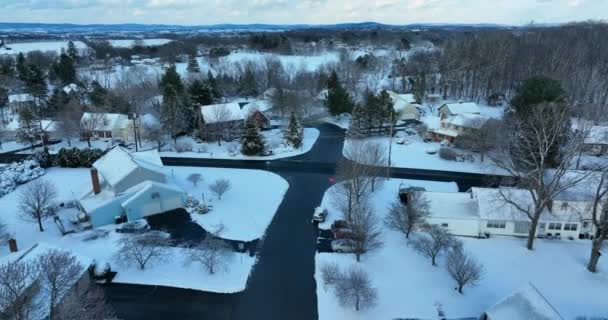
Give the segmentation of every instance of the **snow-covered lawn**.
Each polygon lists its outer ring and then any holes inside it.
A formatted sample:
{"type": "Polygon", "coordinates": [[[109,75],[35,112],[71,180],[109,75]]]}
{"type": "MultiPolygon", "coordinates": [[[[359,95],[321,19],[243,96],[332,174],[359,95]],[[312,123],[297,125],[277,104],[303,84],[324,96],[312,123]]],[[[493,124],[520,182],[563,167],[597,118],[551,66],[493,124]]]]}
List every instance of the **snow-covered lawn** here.
{"type": "Polygon", "coordinates": [[[5,153],[14,151],[20,149],[28,147],[28,144],[22,144],[16,141],[2,141],[2,146],[0,149],[0,153],[5,153]]]}
{"type": "MultiPolygon", "coordinates": [[[[21,53],[26,54],[29,52],[39,50],[44,52],[49,51],[53,51],[57,53],[61,53],[61,49],[66,49],[69,41],[41,41],[39,42],[7,43],[4,48],[0,48],[0,55],[7,54],[17,54],[21,53]],[[12,48],[11,50],[7,50],[6,47],[12,48]]],[[[74,41],[75,47],[81,50],[87,48],[86,44],[80,41],[74,41]]]]}
{"type": "Polygon", "coordinates": [[[339,60],[339,52],[326,52],[316,55],[310,55],[306,56],[302,55],[284,55],[251,51],[236,51],[227,56],[220,59],[230,63],[250,61],[262,63],[268,58],[277,58],[286,70],[295,70],[303,68],[308,71],[315,71],[322,65],[329,63],[336,62],[339,60]]]}
{"type": "MultiPolygon", "coordinates": [[[[71,250],[76,254],[94,259],[102,269],[106,262],[111,264],[113,270],[118,272],[115,282],[171,286],[217,292],[235,292],[244,290],[247,278],[256,259],[235,252],[230,258],[228,270],[220,271],[210,276],[202,266],[194,264],[186,264],[187,260],[182,249],[173,247],[166,263],[152,264],[142,271],[135,266],[127,266],[116,259],[120,238],[127,235],[116,233],[114,225],[63,236],[50,218],[43,221],[45,232],[39,232],[36,223],[22,218],[17,204],[21,192],[28,184],[20,186],[14,191],[0,198],[0,222],[7,224],[7,231],[11,233],[17,241],[20,250],[25,250],[38,242],[44,242],[54,246],[71,250]],[[100,234],[107,230],[107,235],[91,240],[84,240],[94,234],[100,234]]],[[[226,227],[224,235],[230,238],[249,240],[261,237],[270,222],[288,187],[287,182],[278,176],[268,172],[230,169],[166,167],[172,181],[185,189],[199,199],[203,191],[207,200],[213,199],[213,211],[203,216],[193,214],[193,218],[202,225],[211,228],[221,223],[226,227]],[[209,193],[208,185],[218,178],[227,178],[232,182],[232,188],[219,200],[209,193]],[[196,188],[185,178],[191,173],[202,173],[205,180],[196,188]],[[254,182],[257,188],[252,188],[254,182]]],[[[58,201],[65,202],[74,200],[91,186],[89,169],[50,168],[42,178],[54,183],[58,193],[58,201]]],[[[77,211],[73,209],[60,210],[60,216],[73,216],[77,211]]],[[[0,257],[8,253],[7,246],[3,244],[0,248],[0,257]]]]}
{"type": "Polygon", "coordinates": [[[190,167],[165,167],[172,171],[173,182],[185,190],[195,198],[202,201],[203,194],[206,202],[213,205],[212,211],[204,215],[195,213],[191,214],[193,220],[209,231],[215,231],[221,225],[225,226],[220,236],[226,239],[249,241],[260,238],[264,235],[266,228],[270,223],[288,188],[288,182],[276,174],[259,170],[250,170],[190,167]],[[209,186],[217,179],[228,179],[232,187],[219,199],[209,190],[209,186]],[[204,179],[196,186],[186,178],[192,173],[201,173],[204,179]]]}
{"type": "MultiPolygon", "coordinates": [[[[505,237],[493,237],[489,239],[460,238],[464,243],[465,249],[472,253],[485,267],[484,277],[476,287],[465,287],[463,296],[454,290],[455,284],[444,268],[444,258],[439,258],[437,267],[431,266],[430,261],[417,253],[408,245],[403,234],[386,228],[382,225],[384,246],[375,252],[364,254],[358,265],[353,254],[321,253],[316,254],[316,272],[319,319],[389,319],[414,317],[432,319],[436,317],[436,303],[440,303],[449,318],[477,317],[485,310],[513,291],[530,282],[534,284],[566,319],[572,319],[578,316],[607,316],[605,294],[608,290],[608,260],[602,259],[599,266],[600,272],[591,275],[585,268],[590,248],[590,242],[581,240],[536,240],[535,250],[531,252],[525,249],[525,239],[505,237]],[[331,288],[324,288],[320,275],[320,267],[327,262],[337,262],[343,269],[355,264],[367,271],[378,294],[377,304],[374,308],[356,312],[353,307],[342,307],[337,301],[331,288]]],[[[388,204],[396,199],[399,181],[393,180],[371,195],[371,204],[381,219],[386,214],[388,204]]],[[[330,210],[329,221],[339,216],[331,205],[331,192],[326,192],[323,201],[330,210]]],[[[455,192],[444,187],[433,187],[427,184],[427,190],[455,192]]]]}
{"type": "MultiPolygon", "coordinates": [[[[161,152],[161,156],[172,157],[206,158],[221,159],[256,160],[271,160],[301,155],[311,150],[319,135],[319,131],[314,128],[304,128],[304,138],[302,146],[296,149],[289,146],[285,146],[283,142],[283,135],[281,129],[274,129],[261,132],[266,142],[266,144],[274,154],[267,156],[246,156],[240,153],[241,144],[237,141],[231,142],[222,142],[219,147],[217,142],[205,143],[198,143],[191,137],[183,137],[178,140],[178,144],[185,143],[192,146],[192,152],[187,152],[165,151],[161,152]]],[[[171,148],[173,141],[170,141],[171,145],[163,148],[164,149],[171,148]]]]}
{"type": "Polygon", "coordinates": [[[141,40],[145,46],[159,46],[163,45],[172,41],[173,40],[167,39],[158,38],[156,39],[114,39],[108,40],[113,47],[126,48],[133,47],[135,43],[135,41],[139,41],[141,40]]]}

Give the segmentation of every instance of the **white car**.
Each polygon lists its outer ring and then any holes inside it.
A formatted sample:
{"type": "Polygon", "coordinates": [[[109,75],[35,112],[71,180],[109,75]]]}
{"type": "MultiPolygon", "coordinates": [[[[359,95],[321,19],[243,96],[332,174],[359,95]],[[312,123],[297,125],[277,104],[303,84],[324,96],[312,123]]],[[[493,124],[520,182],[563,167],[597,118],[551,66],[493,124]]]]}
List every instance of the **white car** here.
{"type": "Polygon", "coordinates": [[[324,222],[326,218],[328,213],[327,210],[321,207],[316,207],[314,213],[313,212],[312,222],[324,222]]]}
{"type": "Polygon", "coordinates": [[[332,251],[341,253],[348,252],[354,252],[355,250],[355,244],[353,240],[347,239],[338,239],[340,240],[335,240],[331,242],[331,245],[332,251]]]}

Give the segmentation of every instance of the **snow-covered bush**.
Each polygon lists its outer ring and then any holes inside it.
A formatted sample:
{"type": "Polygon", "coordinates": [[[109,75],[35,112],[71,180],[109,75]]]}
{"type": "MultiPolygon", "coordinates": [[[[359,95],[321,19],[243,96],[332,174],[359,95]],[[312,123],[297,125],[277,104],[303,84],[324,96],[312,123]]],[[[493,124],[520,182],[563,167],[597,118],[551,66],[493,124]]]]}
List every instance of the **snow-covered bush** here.
{"type": "Polygon", "coordinates": [[[185,141],[180,141],[175,144],[175,149],[178,153],[185,152],[189,152],[193,150],[192,145],[192,143],[185,141]]]}
{"type": "Polygon", "coordinates": [[[439,151],[439,156],[440,158],[445,160],[456,161],[458,156],[458,152],[455,150],[451,148],[445,147],[441,147],[439,151]]]}
{"type": "Polygon", "coordinates": [[[97,160],[103,155],[103,151],[100,149],[79,149],[74,147],[68,149],[64,148],[60,149],[57,155],[57,164],[61,167],[68,167],[72,168],[81,167],[91,167],[93,163],[97,160]]]}
{"type": "Polygon", "coordinates": [[[19,184],[23,184],[44,175],[44,169],[40,167],[39,163],[34,160],[26,160],[18,163],[13,163],[6,167],[0,169],[0,197],[12,192],[19,184]]]}

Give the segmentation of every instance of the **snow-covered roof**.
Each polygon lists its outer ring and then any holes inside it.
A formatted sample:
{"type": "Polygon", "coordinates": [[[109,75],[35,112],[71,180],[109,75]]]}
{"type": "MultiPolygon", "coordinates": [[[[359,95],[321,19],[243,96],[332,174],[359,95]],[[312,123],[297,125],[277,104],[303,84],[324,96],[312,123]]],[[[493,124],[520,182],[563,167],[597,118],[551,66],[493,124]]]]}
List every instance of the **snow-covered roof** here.
{"type": "Polygon", "coordinates": [[[444,119],[443,122],[450,125],[455,126],[474,129],[479,129],[487,122],[489,118],[485,116],[476,114],[468,113],[463,113],[465,114],[460,114],[444,119]]]}
{"type": "Polygon", "coordinates": [[[430,212],[432,217],[458,219],[479,219],[477,204],[468,193],[456,192],[448,193],[450,192],[416,192],[414,196],[423,196],[428,200],[430,212]]]}
{"type": "MultiPolygon", "coordinates": [[[[102,113],[105,119],[95,130],[98,131],[111,131],[117,129],[125,129],[130,125],[130,121],[127,115],[123,114],[113,113],[102,113]]],[[[81,119],[81,123],[87,121],[93,117],[99,115],[98,113],[94,113],[84,112],[81,119]]]]}
{"type": "Polygon", "coordinates": [[[413,94],[398,94],[392,91],[387,91],[387,92],[391,98],[395,112],[400,112],[404,110],[407,106],[414,104],[416,100],[413,94]]]}
{"type": "Polygon", "coordinates": [[[590,128],[588,133],[584,140],[585,145],[586,144],[593,144],[608,145],[608,126],[594,126],[590,128]]]}
{"type": "MultiPolygon", "coordinates": [[[[599,184],[602,175],[601,171],[594,172],[579,170],[581,171],[571,170],[564,173],[560,180],[560,184],[563,186],[574,184],[574,185],[562,191],[555,196],[554,200],[571,201],[592,201],[595,196],[595,192],[599,184]],[[581,182],[576,183],[577,181],[581,182]]],[[[548,179],[554,179],[555,170],[547,170],[545,177],[548,179]]]]}
{"type": "Polygon", "coordinates": [[[244,120],[244,116],[238,103],[236,101],[231,103],[221,104],[207,105],[201,106],[201,112],[205,123],[210,124],[214,123],[231,121],[244,120]]]}
{"type": "Polygon", "coordinates": [[[134,171],[141,167],[164,174],[162,167],[162,162],[158,153],[154,150],[131,154],[129,151],[119,146],[116,146],[93,164],[105,181],[111,186],[115,186],[117,184],[134,171]]]}
{"type": "Polygon", "coordinates": [[[9,100],[9,103],[17,103],[34,101],[34,99],[32,95],[25,93],[21,94],[13,94],[8,96],[9,100]]]}
{"type": "Polygon", "coordinates": [[[323,89],[317,94],[316,98],[319,100],[326,100],[328,97],[328,93],[329,95],[328,89],[323,89]]]}
{"type": "Polygon", "coordinates": [[[434,129],[433,132],[434,132],[441,135],[453,137],[458,137],[459,133],[458,131],[450,129],[434,129]]]}
{"type": "Polygon", "coordinates": [[[488,309],[485,313],[490,320],[508,320],[517,319],[540,320],[561,320],[565,319],[559,313],[532,284],[528,284],[509,295],[488,309]]]}
{"type": "Polygon", "coordinates": [[[76,84],[72,83],[63,87],[63,91],[67,94],[71,93],[72,92],[78,92],[78,86],[76,84]]]}
{"type": "Polygon", "coordinates": [[[451,114],[455,115],[460,114],[467,113],[480,114],[481,110],[476,103],[472,102],[462,102],[458,103],[447,103],[441,106],[440,109],[445,108],[447,108],[451,114]]]}

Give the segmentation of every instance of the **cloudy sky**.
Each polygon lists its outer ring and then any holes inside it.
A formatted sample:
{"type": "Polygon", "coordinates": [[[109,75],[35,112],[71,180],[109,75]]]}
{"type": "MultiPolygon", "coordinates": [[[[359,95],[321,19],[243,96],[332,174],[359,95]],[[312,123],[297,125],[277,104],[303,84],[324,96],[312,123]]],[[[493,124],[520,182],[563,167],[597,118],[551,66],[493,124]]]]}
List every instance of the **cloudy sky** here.
{"type": "Polygon", "coordinates": [[[349,22],[374,21],[393,24],[424,23],[476,23],[525,24],[531,21],[543,23],[567,22],[594,19],[608,19],[608,0],[0,0],[0,22],[25,22],[72,23],[86,24],[95,23],[147,23],[197,25],[225,23],[258,23],[291,24],[302,23],[319,24],[349,22]]]}

